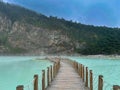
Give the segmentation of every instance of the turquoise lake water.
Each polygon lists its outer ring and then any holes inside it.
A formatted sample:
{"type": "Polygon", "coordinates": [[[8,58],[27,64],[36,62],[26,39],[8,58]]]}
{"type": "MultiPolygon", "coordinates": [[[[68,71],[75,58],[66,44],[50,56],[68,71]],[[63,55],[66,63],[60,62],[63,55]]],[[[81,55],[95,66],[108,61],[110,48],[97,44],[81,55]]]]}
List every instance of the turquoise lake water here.
{"type": "Polygon", "coordinates": [[[69,57],[70,59],[75,60],[84,65],[88,67],[90,69],[88,70],[93,70],[93,72],[94,78],[93,76],[94,85],[93,89],[96,90],[97,90],[98,82],[98,75],[103,75],[104,85],[104,89],[102,90],[113,90],[112,87],[114,85],[120,85],[120,60],[119,58],[115,59],[117,58],[94,58],[78,57],[69,57]]]}
{"type": "Polygon", "coordinates": [[[24,85],[24,90],[33,90],[33,76],[36,74],[40,75],[39,76],[39,90],[41,89],[41,78],[42,70],[45,69],[51,65],[53,64],[49,61],[45,60],[37,60],[35,59],[39,57],[17,57],[19,56],[10,57],[12,56],[8,57],[2,57],[1,55],[0,60],[0,90],[16,90],[16,86],[19,85],[24,85]]]}
{"type": "MultiPolygon", "coordinates": [[[[39,74],[39,90],[41,90],[41,78],[42,70],[47,68],[49,66],[54,64],[49,61],[43,60],[38,60],[35,58],[42,58],[40,57],[23,57],[13,56],[15,57],[7,56],[9,57],[0,56],[0,90],[16,90],[16,86],[19,85],[24,85],[24,90],[33,90],[33,77],[35,74],[39,74]]],[[[74,60],[75,60],[84,65],[88,67],[90,69],[88,70],[93,70],[93,76],[94,74],[93,80],[94,85],[93,90],[97,90],[98,80],[98,75],[102,75],[104,76],[103,81],[104,79],[104,89],[102,90],[112,90],[112,86],[115,85],[120,85],[120,59],[108,58],[97,58],[79,57],[66,57],[74,60]]]]}

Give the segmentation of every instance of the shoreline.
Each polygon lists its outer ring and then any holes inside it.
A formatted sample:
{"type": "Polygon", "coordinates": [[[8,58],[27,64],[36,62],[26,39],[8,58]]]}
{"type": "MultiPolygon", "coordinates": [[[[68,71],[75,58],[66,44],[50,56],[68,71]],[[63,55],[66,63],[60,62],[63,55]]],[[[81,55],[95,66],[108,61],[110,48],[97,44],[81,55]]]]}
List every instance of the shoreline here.
{"type": "Polygon", "coordinates": [[[55,54],[51,55],[53,54],[49,55],[50,54],[46,55],[0,55],[0,57],[40,57],[47,58],[45,57],[50,58],[52,57],[53,59],[55,57],[60,58],[73,57],[83,58],[81,57],[86,58],[101,58],[99,59],[105,58],[110,59],[108,58],[113,59],[120,59],[120,55],[101,55],[103,54],[95,55],[77,55],[79,54],[67,55],[68,54],[64,55],[53,55],[55,54]]]}

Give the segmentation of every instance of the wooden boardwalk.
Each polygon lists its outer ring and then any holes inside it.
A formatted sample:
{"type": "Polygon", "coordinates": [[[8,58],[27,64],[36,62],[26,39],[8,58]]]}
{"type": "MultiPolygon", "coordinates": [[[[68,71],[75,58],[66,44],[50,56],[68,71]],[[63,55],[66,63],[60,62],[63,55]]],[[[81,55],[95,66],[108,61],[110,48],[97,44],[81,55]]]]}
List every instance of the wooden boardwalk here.
{"type": "Polygon", "coordinates": [[[70,64],[63,61],[61,61],[61,65],[60,69],[55,78],[50,85],[46,90],[89,90],[89,89],[85,87],[85,85],[82,80],[78,74],[75,70],[70,64]]]}

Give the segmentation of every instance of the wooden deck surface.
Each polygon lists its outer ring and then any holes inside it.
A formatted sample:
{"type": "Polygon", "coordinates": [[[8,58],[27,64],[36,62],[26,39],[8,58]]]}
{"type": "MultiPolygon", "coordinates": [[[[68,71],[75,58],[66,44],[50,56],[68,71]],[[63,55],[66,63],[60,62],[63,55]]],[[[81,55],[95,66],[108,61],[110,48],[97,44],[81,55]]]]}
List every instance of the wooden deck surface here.
{"type": "Polygon", "coordinates": [[[69,64],[65,62],[62,61],[61,64],[60,70],[59,71],[55,78],[50,85],[46,90],[89,90],[89,89],[85,87],[85,85],[80,77],[73,67],[69,64]]]}

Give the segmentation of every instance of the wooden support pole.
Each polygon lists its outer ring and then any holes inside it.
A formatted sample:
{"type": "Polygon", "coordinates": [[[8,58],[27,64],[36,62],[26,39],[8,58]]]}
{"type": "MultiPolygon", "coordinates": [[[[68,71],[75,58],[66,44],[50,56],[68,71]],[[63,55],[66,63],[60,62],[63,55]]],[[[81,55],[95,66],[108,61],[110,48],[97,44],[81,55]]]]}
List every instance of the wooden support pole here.
{"type": "Polygon", "coordinates": [[[76,62],[74,60],[74,67],[75,69],[76,62]]]}
{"type": "Polygon", "coordinates": [[[74,67],[76,70],[76,61],[74,61],[74,67]]]}
{"type": "Polygon", "coordinates": [[[20,85],[16,87],[16,90],[24,90],[24,86],[22,85],[20,85]]]}
{"type": "Polygon", "coordinates": [[[78,70],[77,69],[78,75],[80,70],[78,69],[80,69],[79,66],[80,68],[79,64],[80,63],[77,64],[78,70]]]}
{"type": "Polygon", "coordinates": [[[84,66],[83,64],[82,71],[82,77],[84,83],[84,66]]]}
{"type": "Polygon", "coordinates": [[[120,86],[118,85],[113,85],[113,90],[120,90],[120,86]]]}
{"type": "Polygon", "coordinates": [[[59,67],[59,60],[57,63],[57,72],[56,75],[58,73],[59,67]]]}
{"type": "Polygon", "coordinates": [[[81,78],[81,64],[79,64],[79,75],[81,78]]]}
{"type": "Polygon", "coordinates": [[[56,73],[55,76],[57,74],[58,70],[58,62],[57,60],[56,67],[56,73]]]}
{"type": "Polygon", "coordinates": [[[73,61],[73,66],[75,69],[75,61],[73,61]]]}
{"type": "Polygon", "coordinates": [[[80,76],[80,65],[78,63],[78,73],[80,76]]]}
{"type": "Polygon", "coordinates": [[[47,67],[47,86],[49,86],[49,80],[50,82],[49,78],[50,74],[49,73],[49,67],[47,67]]]}
{"type": "Polygon", "coordinates": [[[79,62],[79,75],[81,78],[81,64],[79,62]]]}
{"type": "Polygon", "coordinates": [[[90,72],[90,90],[93,90],[93,74],[91,69],[90,72]]]}
{"type": "Polygon", "coordinates": [[[82,63],[81,65],[81,75],[80,75],[82,79],[82,63]]]}
{"type": "Polygon", "coordinates": [[[59,59],[59,68],[60,70],[61,63],[59,59]]]}
{"type": "Polygon", "coordinates": [[[42,90],[45,90],[45,70],[42,70],[42,90]]]}
{"type": "Polygon", "coordinates": [[[55,68],[54,66],[55,70],[54,77],[55,78],[57,70],[56,67],[57,64],[55,62],[55,68]]]}
{"type": "Polygon", "coordinates": [[[86,79],[85,86],[88,87],[88,67],[86,67],[86,79]]]}
{"type": "Polygon", "coordinates": [[[77,62],[75,60],[75,71],[77,68],[77,62]]]}
{"type": "Polygon", "coordinates": [[[98,80],[98,90],[103,90],[103,76],[101,75],[99,75],[98,80]]]}
{"type": "Polygon", "coordinates": [[[38,90],[38,75],[34,75],[34,90],[38,90]]]}
{"type": "Polygon", "coordinates": [[[58,71],[58,61],[55,66],[55,71],[56,69],[55,75],[55,77],[58,71]]]}
{"type": "Polygon", "coordinates": [[[57,71],[57,63],[55,63],[55,73],[54,78],[55,78],[57,71]]]}
{"type": "Polygon", "coordinates": [[[58,61],[56,64],[56,70],[55,77],[58,71],[58,61]]]}
{"type": "Polygon", "coordinates": [[[50,69],[52,70],[50,70],[51,76],[51,83],[52,81],[53,77],[52,79],[53,75],[52,64],[50,69]]]}
{"type": "Polygon", "coordinates": [[[58,71],[60,68],[60,59],[58,62],[58,71]]]}
{"type": "Polygon", "coordinates": [[[55,78],[55,72],[56,74],[55,66],[56,64],[54,62],[53,71],[53,78],[55,78]]]}
{"type": "Polygon", "coordinates": [[[76,62],[76,70],[77,68],[77,60],[76,62]]]}
{"type": "Polygon", "coordinates": [[[78,62],[76,62],[76,70],[78,73],[78,62]]]}

